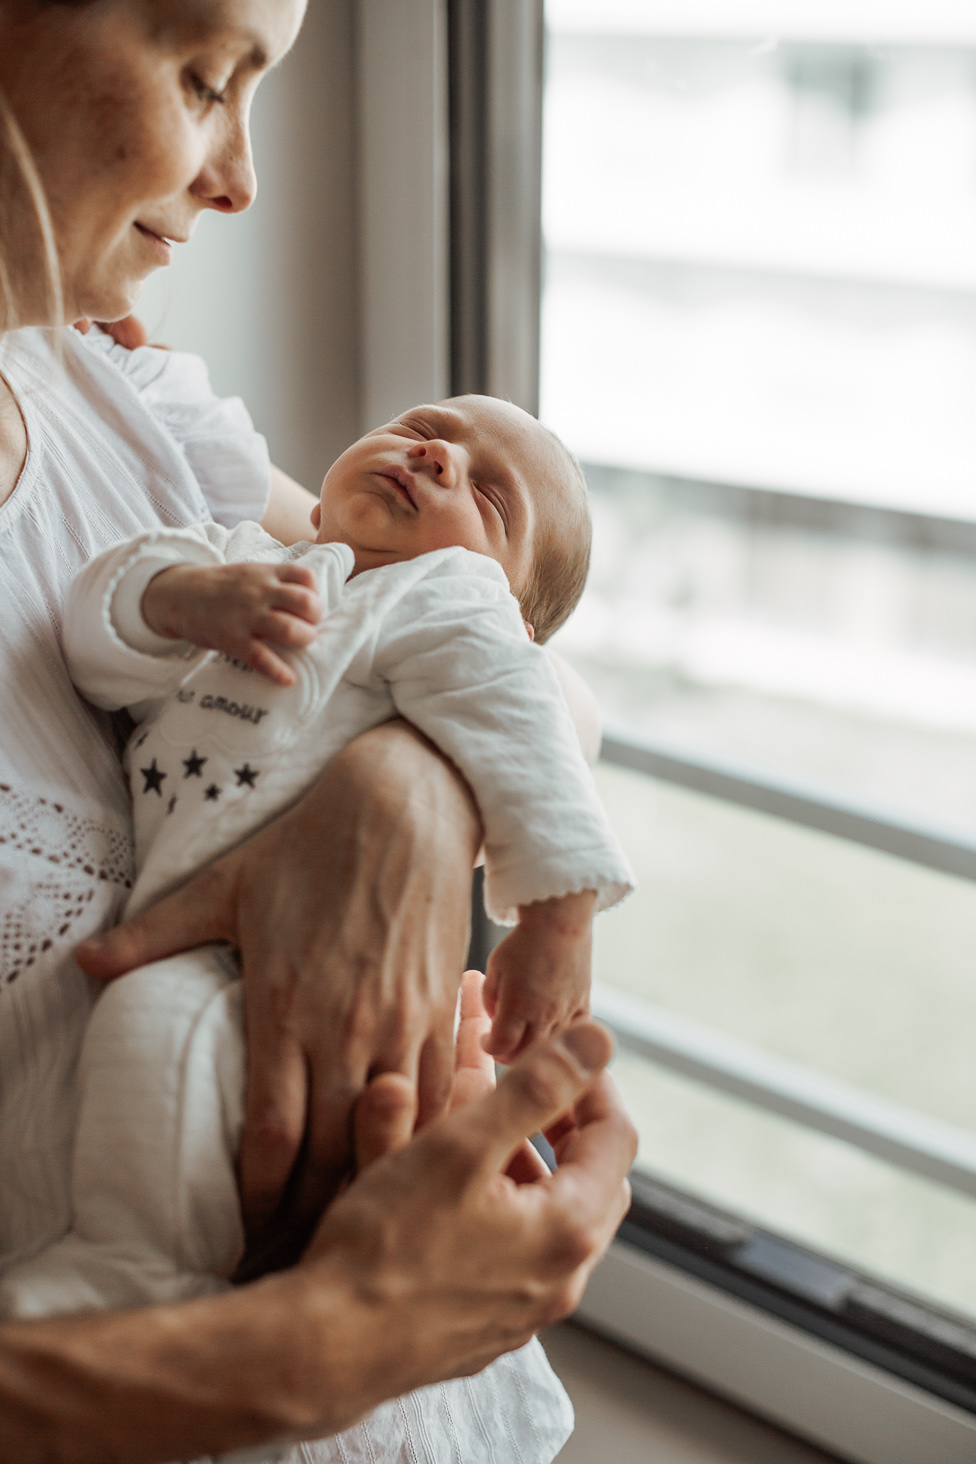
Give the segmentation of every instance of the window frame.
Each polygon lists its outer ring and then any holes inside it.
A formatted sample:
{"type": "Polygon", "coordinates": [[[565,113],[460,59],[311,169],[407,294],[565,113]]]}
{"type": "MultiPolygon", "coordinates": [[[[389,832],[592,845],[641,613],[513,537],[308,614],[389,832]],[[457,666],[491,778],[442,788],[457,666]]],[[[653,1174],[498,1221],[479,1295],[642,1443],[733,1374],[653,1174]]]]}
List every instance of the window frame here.
{"type": "MultiPolygon", "coordinates": [[[[534,412],[538,408],[539,312],[542,280],[541,187],[544,5],[538,0],[354,0],[356,22],[362,317],[360,352],[363,421],[370,424],[415,400],[466,390],[506,396],[534,412]],[[392,198],[417,224],[407,241],[387,226],[392,198]]],[[[578,1314],[581,1321],[856,1464],[968,1463],[976,1454],[976,1411],[885,1363],[882,1351],[868,1357],[802,1313],[720,1276],[656,1227],[638,1202],[591,1281],[578,1314]]],[[[682,749],[652,748],[615,733],[604,744],[608,759],[834,833],[956,873],[976,877],[976,851],[938,830],[911,829],[882,813],[690,758],[682,749]]],[[[609,997],[596,1000],[624,1043],[644,1040],[609,997]]],[[[493,935],[476,897],[473,903],[474,951],[482,964],[493,935]]]]}

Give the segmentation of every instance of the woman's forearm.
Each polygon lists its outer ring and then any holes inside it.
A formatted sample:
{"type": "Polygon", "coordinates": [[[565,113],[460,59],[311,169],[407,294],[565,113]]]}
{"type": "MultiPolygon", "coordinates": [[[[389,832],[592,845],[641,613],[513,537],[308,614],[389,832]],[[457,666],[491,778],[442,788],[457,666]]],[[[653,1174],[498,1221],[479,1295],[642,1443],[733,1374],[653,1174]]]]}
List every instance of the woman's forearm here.
{"type": "Polygon", "coordinates": [[[327,1212],[304,1262],[291,1271],[216,1297],[142,1310],[0,1324],[0,1459],[18,1464],[149,1464],[340,1432],[389,1396],[480,1368],[577,1304],[586,1278],[616,1229],[629,1200],[625,1176],[634,1155],[636,1137],[609,1080],[598,1074],[610,1055],[610,1037],[593,1023],[582,1023],[527,1053],[494,1091],[426,1130],[404,1148],[374,1162],[327,1212]],[[557,1172],[520,1186],[505,1175],[513,1155],[539,1129],[547,1131],[560,1160],[557,1172]]]}
{"type": "Polygon", "coordinates": [[[297,1271],[218,1297],[142,1310],[0,1325],[0,1459],[18,1464],[152,1464],[345,1428],[379,1399],[365,1396],[357,1375],[357,1312],[340,1279],[324,1275],[315,1288],[300,1284],[297,1271]]]}

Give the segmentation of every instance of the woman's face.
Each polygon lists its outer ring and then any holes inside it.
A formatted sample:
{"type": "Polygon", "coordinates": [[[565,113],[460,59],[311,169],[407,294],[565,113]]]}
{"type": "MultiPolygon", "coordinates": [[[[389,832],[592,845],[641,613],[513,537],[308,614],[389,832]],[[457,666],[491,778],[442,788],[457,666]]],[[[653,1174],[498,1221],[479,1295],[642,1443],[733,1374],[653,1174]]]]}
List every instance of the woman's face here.
{"type": "Polygon", "coordinates": [[[305,0],[99,0],[75,6],[16,0],[12,7],[0,7],[0,86],[26,138],[44,188],[60,259],[66,321],[86,316],[105,321],[127,314],[146,276],[169,261],[173,245],[187,241],[204,208],[232,214],[248,207],[256,193],[248,126],[250,105],[261,77],[291,46],[304,14],[305,0]]]}

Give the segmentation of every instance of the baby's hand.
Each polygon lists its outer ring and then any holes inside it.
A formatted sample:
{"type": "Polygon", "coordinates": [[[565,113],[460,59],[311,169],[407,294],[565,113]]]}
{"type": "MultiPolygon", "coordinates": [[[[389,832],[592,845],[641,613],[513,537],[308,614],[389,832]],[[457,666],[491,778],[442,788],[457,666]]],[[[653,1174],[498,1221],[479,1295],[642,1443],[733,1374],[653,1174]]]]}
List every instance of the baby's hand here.
{"type": "Polygon", "coordinates": [[[484,1046],[497,1060],[508,1064],[535,1039],[561,1029],[589,1009],[592,921],[596,899],[595,891],[585,891],[520,907],[518,926],[496,947],[489,958],[484,993],[485,1006],[494,1023],[484,1046]]]}
{"type": "Polygon", "coordinates": [[[285,687],[294,683],[292,667],[272,647],[298,649],[311,644],[322,610],[313,572],[306,566],[292,562],[278,565],[248,563],[206,566],[178,565],[163,570],[151,579],[142,598],[142,614],[149,628],[157,634],[187,641],[198,647],[221,651],[285,687]]]}

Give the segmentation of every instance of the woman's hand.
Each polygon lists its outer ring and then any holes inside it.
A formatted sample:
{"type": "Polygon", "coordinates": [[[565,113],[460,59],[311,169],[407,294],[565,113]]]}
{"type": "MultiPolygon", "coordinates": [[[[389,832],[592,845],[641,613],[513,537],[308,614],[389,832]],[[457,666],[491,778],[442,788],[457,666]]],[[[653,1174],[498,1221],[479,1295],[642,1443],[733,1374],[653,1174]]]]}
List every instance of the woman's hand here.
{"type": "MultiPolygon", "coordinates": [[[[127,349],[132,350],[148,345],[148,333],[140,320],[132,314],[116,321],[110,322],[97,322],[117,343],[127,349]]],[[[83,334],[88,332],[94,322],[86,317],[75,322],[75,328],[83,334]]]]}
{"type": "Polygon", "coordinates": [[[241,1199],[252,1235],[268,1224],[305,1236],[350,1167],[352,1104],[372,1076],[385,1071],[402,1073],[417,1088],[417,1122],[424,1123],[444,1112],[451,1092],[456,996],[468,938],[471,869],[481,836],[480,821],[465,783],[414,729],[397,721],[372,730],[338,754],[303,801],[155,906],[77,951],[87,973],[105,980],[185,948],[225,940],[240,950],[245,989],[248,1059],[245,1125],[241,1149],[241,1199]]]}
{"type": "MultiPolygon", "coordinates": [[[[611,1049],[606,1031],[590,1021],[528,1050],[497,1088],[417,1135],[405,1148],[375,1160],[328,1211],[301,1266],[223,1295],[165,1306],[0,1325],[0,1457],[23,1464],[98,1464],[109,1458],[152,1464],[290,1439],[319,1437],[345,1429],[387,1398],[444,1378],[474,1372],[573,1307],[625,1211],[636,1136],[610,1080],[599,1072],[611,1049]],[[506,1171],[527,1137],[553,1123],[560,1168],[550,1177],[537,1165],[529,1183],[517,1184],[506,1171]]],[[[377,1079],[363,1099],[364,1115],[384,1087],[403,1092],[403,1078],[377,1079]]],[[[481,1055],[471,1070],[477,1086],[490,1081],[481,1055]]]]}
{"type": "MultiPolygon", "coordinates": [[[[374,1078],[357,1101],[355,1113],[355,1150],[357,1171],[361,1172],[378,1158],[406,1145],[413,1135],[416,1112],[416,1093],[402,1074],[386,1073],[374,1078]]],[[[454,1113],[494,1090],[496,1085],[495,1064],[484,1044],[493,1024],[484,1004],[485,976],[480,972],[469,969],[461,980],[459,1021],[456,1036],[454,1081],[449,1110],[454,1113]]],[[[535,1181],[548,1175],[549,1170],[527,1138],[514,1156],[507,1172],[512,1179],[520,1183],[535,1181]]]]}
{"type": "MultiPolygon", "coordinates": [[[[297,1276],[339,1273],[350,1290],[350,1306],[364,1344],[350,1359],[351,1373],[386,1393],[476,1371],[504,1350],[521,1346],[536,1330],[570,1311],[578,1302],[589,1273],[609,1243],[630,1199],[625,1177],[635,1153],[635,1136],[611,1081],[600,1072],[612,1050],[608,1033],[587,1019],[529,1050],[497,1087],[415,1136],[405,1148],[376,1160],[326,1213],[297,1276]],[[560,1163],[551,1176],[538,1159],[513,1178],[512,1156],[525,1156],[525,1135],[547,1129],[560,1163]]],[[[361,1099],[360,1120],[379,1092],[392,1093],[396,1080],[379,1078],[361,1099]]],[[[480,1065],[469,1069],[478,1088],[491,1079],[480,1065]]],[[[476,1046],[487,1024],[478,1018],[471,1035],[476,1046]]]]}

